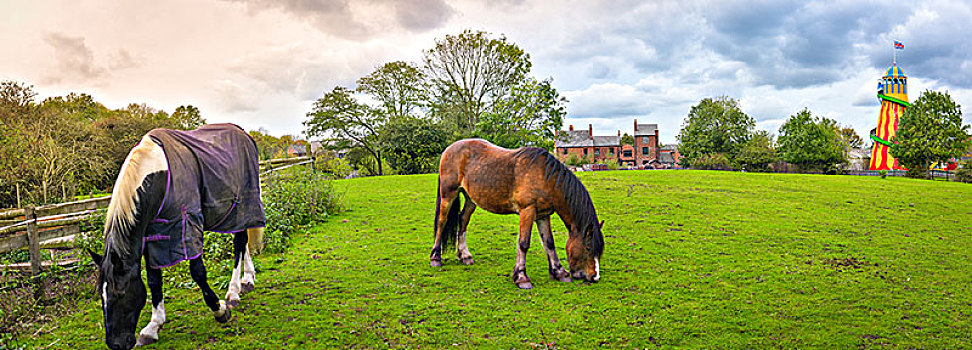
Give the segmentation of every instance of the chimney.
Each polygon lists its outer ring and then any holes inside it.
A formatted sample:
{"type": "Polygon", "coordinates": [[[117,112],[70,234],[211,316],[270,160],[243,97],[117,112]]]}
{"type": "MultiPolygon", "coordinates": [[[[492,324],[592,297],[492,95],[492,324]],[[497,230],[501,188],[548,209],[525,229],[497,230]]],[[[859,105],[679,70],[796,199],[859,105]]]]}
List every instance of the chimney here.
{"type": "Polygon", "coordinates": [[[569,131],[573,131],[574,129],[573,125],[571,125],[573,124],[569,125],[569,131]]]}
{"type": "Polygon", "coordinates": [[[589,137],[591,138],[593,137],[592,124],[589,124],[589,137]]]}
{"type": "Polygon", "coordinates": [[[634,119],[634,131],[636,135],[638,130],[637,124],[638,126],[637,119],[634,119]]]}
{"type": "Polygon", "coordinates": [[[620,137],[621,135],[621,133],[619,129],[617,132],[617,136],[620,137]]]}

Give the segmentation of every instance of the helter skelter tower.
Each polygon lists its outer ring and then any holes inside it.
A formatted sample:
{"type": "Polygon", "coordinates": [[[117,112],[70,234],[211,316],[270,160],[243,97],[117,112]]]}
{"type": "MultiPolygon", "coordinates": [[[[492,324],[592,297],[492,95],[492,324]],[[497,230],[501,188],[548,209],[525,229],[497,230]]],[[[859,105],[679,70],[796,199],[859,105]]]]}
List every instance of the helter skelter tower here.
{"type": "MultiPolygon", "coordinates": [[[[899,118],[910,105],[907,95],[907,78],[902,70],[896,65],[896,54],[892,64],[878,85],[878,97],[881,105],[877,127],[871,131],[870,137],[874,142],[870,163],[869,170],[904,170],[898,164],[897,160],[890,154],[891,139],[897,132],[899,118]]],[[[895,40],[894,50],[904,49],[904,45],[895,40]]]]}

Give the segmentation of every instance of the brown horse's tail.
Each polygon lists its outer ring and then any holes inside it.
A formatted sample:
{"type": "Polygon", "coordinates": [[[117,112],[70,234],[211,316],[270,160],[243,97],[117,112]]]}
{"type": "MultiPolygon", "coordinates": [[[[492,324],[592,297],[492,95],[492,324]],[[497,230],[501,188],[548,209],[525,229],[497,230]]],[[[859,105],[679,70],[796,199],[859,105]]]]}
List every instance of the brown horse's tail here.
{"type": "MultiPolygon", "coordinates": [[[[445,247],[455,248],[458,237],[458,227],[460,219],[460,205],[458,195],[450,205],[448,213],[441,237],[441,246],[444,250],[445,247]]],[[[442,198],[441,191],[441,182],[437,187],[437,194],[434,227],[434,231],[438,229],[438,219],[440,215],[440,211],[442,198]]]]}

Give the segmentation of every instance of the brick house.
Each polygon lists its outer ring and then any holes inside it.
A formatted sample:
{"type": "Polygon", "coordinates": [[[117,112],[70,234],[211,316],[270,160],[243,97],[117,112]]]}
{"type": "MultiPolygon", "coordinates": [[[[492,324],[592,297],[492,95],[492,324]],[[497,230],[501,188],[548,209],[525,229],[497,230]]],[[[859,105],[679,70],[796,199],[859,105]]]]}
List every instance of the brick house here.
{"type": "Polygon", "coordinates": [[[636,166],[643,166],[658,160],[659,152],[658,137],[659,133],[657,124],[638,124],[636,118],[634,121],[634,143],[633,150],[634,162],[636,166]]]}
{"type": "MultiPolygon", "coordinates": [[[[659,135],[657,124],[639,124],[634,120],[634,145],[620,145],[621,131],[617,131],[617,136],[593,136],[593,127],[590,123],[587,130],[575,130],[573,125],[570,125],[568,130],[562,134],[558,134],[558,139],[555,143],[555,153],[558,159],[564,162],[569,155],[574,154],[579,158],[585,158],[601,163],[614,161],[619,164],[638,167],[647,165],[655,167],[661,167],[658,139],[659,135]]],[[[677,149],[675,155],[677,160],[677,149]]]]}
{"type": "Polygon", "coordinates": [[[681,158],[676,145],[667,145],[659,148],[659,161],[667,168],[671,168],[678,167],[681,158]]]}

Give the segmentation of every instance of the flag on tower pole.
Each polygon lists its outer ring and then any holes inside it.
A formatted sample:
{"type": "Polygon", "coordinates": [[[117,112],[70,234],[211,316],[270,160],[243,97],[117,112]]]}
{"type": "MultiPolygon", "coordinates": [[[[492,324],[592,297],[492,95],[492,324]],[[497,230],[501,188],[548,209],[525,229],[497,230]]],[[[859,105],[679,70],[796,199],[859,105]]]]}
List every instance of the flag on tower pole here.
{"type": "Polygon", "coordinates": [[[895,40],[894,43],[894,48],[898,50],[904,50],[904,44],[901,42],[897,40],[895,40]]]}

